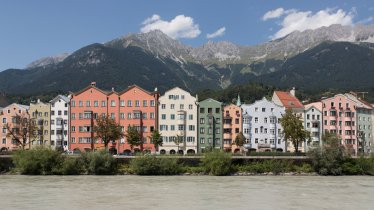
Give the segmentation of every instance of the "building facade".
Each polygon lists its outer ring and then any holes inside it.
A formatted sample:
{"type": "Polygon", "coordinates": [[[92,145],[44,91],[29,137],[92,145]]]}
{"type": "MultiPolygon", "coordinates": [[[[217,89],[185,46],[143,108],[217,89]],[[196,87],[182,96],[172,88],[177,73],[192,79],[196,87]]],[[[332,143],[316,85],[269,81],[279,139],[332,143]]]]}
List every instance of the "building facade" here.
{"type": "Polygon", "coordinates": [[[57,149],[63,149],[64,151],[68,150],[69,146],[69,141],[70,137],[69,135],[70,131],[69,116],[70,98],[62,95],[59,95],[50,101],[51,111],[50,117],[51,117],[50,121],[51,131],[50,130],[51,136],[51,147],[57,149]]]}
{"type": "MultiPolygon", "coordinates": [[[[135,85],[134,85],[119,93],[119,121],[124,131],[130,126],[135,126],[138,130],[143,140],[143,149],[152,153],[155,149],[151,141],[151,136],[153,131],[157,129],[158,106],[157,104],[159,95],[157,91],[149,92],[135,85]]],[[[131,153],[131,148],[124,137],[120,142],[118,146],[118,151],[121,153],[131,153]]],[[[141,150],[140,146],[136,146],[134,150],[141,150]]]]}
{"type": "Polygon", "coordinates": [[[310,137],[312,137],[306,142],[304,142],[304,150],[307,151],[312,148],[314,148],[318,146],[322,146],[323,121],[322,116],[322,103],[320,102],[314,102],[316,103],[311,103],[304,106],[304,111],[302,117],[303,119],[304,129],[310,133],[310,137]]]}
{"type": "Polygon", "coordinates": [[[199,102],[198,121],[199,119],[198,126],[198,152],[203,152],[209,149],[223,149],[223,124],[222,103],[210,98],[199,102]]]}
{"type": "Polygon", "coordinates": [[[99,139],[94,141],[94,135],[93,128],[96,123],[96,118],[101,117],[106,117],[108,113],[108,92],[103,91],[96,87],[96,83],[92,81],[91,85],[75,93],[71,93],[70,108],[70,136],[69,151],[88,151],[103,148],[104,144],[99,139]]]}
{"type": "Polygon", "coordinates": [[[42,102],[38,99],[36,103],[30,103],[30,107],[29,112],[36,125],[38,130],[35,138],[30,141],[32,141],[31,146],[37,145],[41,145],[54,146],[52,145],[51,144],[51,138],[50,133],[51,135],[50,129],[51,131],[50,120],[50,104],[48,103],[44,103],[42,102]]]}
{"type": "MultiPolygon", "coordinates": [[[[19,126],[17,122],[17,117],[27,118],[31,118],[28,111],[29,107],[24,105],[13,103],[1,109],[0,116],[1,121],[0,126],[0,140],[1,138],[0,145],[0,150],[3,151],[9,151],[16,150],[20,148],[20,145],[16,142],[15,142],[11,136],[6,136],[9,132],[7,128],[7,125],[9,125],[10,129],[15,129],[19,128],[19,126]]],[[[27,143],[31,142],[29,141],[29,139],[27,143]]],[[[30,147],[28,145],[26,148],[30,147]]]]}
{"type": "Polygon", "coordinates": [[[173,154],[178,153],[182,154],[189,153],[197,153],[197,127],[198,129],[197,121],[197,111],[198,107],[197,103],[197,99],[181,88],[176,87],[167,91],[166,91],[164,95],[160,96],[159,101],[159,119],[159,130],[163,138],[163,144],[160,148],[160,154],[173,154]]]}
{"type": "Polygon", "coordinates": [[[355,93],[352,92],[350,93],[343,94],[346,96],[350,99],[354,101],[355,101],[356,110],[357,114],[356,123],[357,121],[357,127],[358,153],[361,154],[365,154],[372,153],[373,136],[372,135],[372,111],[373,109],[371,105],[365,101],[360,99],[355,93]]]}
{"type": "Polygon", "coordinates": [[[241,132],[243,127],[242,124],[242,111],[241,107],[233,104],[224,107],[223,120],[223,142],[224,140],[223,146],[225,151],[238,152],[240,151],[240,148],[236,148],[238,147],[234,144],[235,142],[236,136],[241,132]]]}
{"type": "Polygon", "coordinates": [[[280,123],[280,119],[285,112],[283,107],[276,104],[264,98],[252,104],[244,104],[240,107],[243,109],[243,133],[246,139],[246,143],[244,146],[244,148],[250,151],[256,151],[260,152],[265,151],[286,151],[285,143],[282,134],[283,130],[280,123]]]}
{"type": "Polygon", "coordinates": [[[357,130],[356,128],[357,124],[356,120],[357,114],[356,109],[356,105],[355,101],[354,101],[343,94],[338,94],[333,97],[322,100],[323,122],[323,126],[324,132],[328,132],[336,134],[341,138],[341,144],[345,146],[349,150],[351,154],[356,155],[358,151],[357,134],[357,130]]]}

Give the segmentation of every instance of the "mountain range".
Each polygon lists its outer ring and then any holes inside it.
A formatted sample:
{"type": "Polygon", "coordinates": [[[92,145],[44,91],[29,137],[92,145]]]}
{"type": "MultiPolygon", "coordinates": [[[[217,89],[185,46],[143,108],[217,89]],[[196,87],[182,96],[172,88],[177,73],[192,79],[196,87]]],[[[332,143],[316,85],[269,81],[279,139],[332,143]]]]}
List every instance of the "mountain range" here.
{"type": "Polygon", "coordinates": [[[65,54],[43,58],[33,62],[24,69],[10,69],[0,72],[0,92],[16,94],[30,94],[57,91],[58,92],[76,91],[86,86],[92,81],[96,81],[99,87],[105,89],[115,88],[121,90],[132,84],[136,84],[149,90],[157,88],[162,91],[177,86],[190,91],[195,91],[203,89],[224,89],[231,85],[244,84],[251,82],[257,82],[285,88],[295,86],[301,89],[319,89],[336,88],[341,89],[374,88],[374,25],[361,25],[351,26],[331,25],[331,26],[300,32],[296,31],[280,39],[274,40],[253,46],[241,46],[227,41],[219,42],[209,42],[199,47],[194,48],[169,37],[162,32],[157,30],[145,33],[127,35],[102,44],[95,43],[84,47],[70,54],[65,54]]]}

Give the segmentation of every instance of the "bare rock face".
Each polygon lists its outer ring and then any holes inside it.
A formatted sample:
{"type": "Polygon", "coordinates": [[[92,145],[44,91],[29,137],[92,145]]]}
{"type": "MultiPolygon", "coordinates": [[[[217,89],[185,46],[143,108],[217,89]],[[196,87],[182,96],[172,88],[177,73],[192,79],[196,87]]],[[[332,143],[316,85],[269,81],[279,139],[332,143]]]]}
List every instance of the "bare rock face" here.
{"type": "Polygon", "coordinates": [[[50,56],[38,59],[27,65],[26,69],[30,69],[38,67],[40,67],[57,64],[61,62],[67,57],[71,54],[68,53],[64,53],[59,55],[54,56],[50,56]]]}

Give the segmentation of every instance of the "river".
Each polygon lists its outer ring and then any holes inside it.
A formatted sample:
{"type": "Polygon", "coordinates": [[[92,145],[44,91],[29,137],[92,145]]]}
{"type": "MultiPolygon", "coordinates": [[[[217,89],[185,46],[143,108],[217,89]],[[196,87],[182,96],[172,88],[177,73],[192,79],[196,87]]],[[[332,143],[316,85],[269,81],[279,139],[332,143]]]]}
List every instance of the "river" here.
{"type": "Polygon", "coordinates": [[[10,210],[15,209],[40,210],[44,209],[52,210],[67,209],[114,210],[129,209],[133,210],[148,209],[196,209],[207,210],[232,209],[236,210],[243,209],[326,209],[330,210],[357,209],[374,209],[374,177],[360,176],[329,177],[313,176],[248,176],[244,177],[232,176],[224,177],[202,176],[151,176],[147,177],[137,176],[36,176],[4,175],[0,178],[0,210],[10,210]]]}

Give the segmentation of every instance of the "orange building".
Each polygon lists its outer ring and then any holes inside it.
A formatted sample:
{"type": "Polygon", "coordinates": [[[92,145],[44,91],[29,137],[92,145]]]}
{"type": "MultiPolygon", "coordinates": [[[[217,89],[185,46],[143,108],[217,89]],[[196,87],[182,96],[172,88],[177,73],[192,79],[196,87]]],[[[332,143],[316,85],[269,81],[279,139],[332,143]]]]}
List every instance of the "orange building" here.
{"type": "Polygon", "coordinates": [[[224,119],[223,129],[224,149],[226,151],[239,152],[240,150],[235,144],[235,139],[237,135],[241,132],[242,132],[242,110],[239,106],[232,104],[231,105],[225,106],[223,115],[224,115],[223,119],[224,119]]]}
{"type": "MultiPolygon", "coordinates": [[[[96,123],[96,118],[107,116],[113,119],[122,126],[122,129],[125,133],[129,125],[138,126],[140,132],[142,126],[143,128],[141,133],[145,139],[144,149],[154,150],[153,144],[152,147],[148,138],[147,138],[156,126],[157,107],[156,104],[158,97],[158,93],[150,93],[137,86],[131,86],[127,89],[119,93],[113,90],[109,91],[104,91],[96,87],[96,83],[92,81],[91,85],[75,93],[71,93],[70,114],[70,126],[71,124],[70,134],[71,138],[69,148],[70,151],[77,150],[84,151],[88,151],[92,149],[101,149],[105,147],[103,143],[100,139],[96,139],[93,143],[94,135],[93,128],[96,123]],[[139,117],[140,112],[143,117],[139,117]]],[[[108,145],[114,153],[131,152],[130,147],[127,143],[125,138],[118,139],[108,145]]],[[[141,149],[139,147],[135,149],[141,149]]]]}
{"type": "MultiPolygon", "coordinates": [[[[154,151],[154,146],[151,142],[150,138],[152,131],[157,128],[157,124],[158,108],[157,103],[159,95],[156,91],[152,93],[145,90],[135,85],[128,88],[120,93],[119,94],[119,118],[120,124],[124,129],[126,133],[128,126],[135,126],[140,132],[143,139],[143,149],[149,151],[154,151]]],[[[117,147],[118,153],[130,153],[131,149],[129,144],[127,144],[125,137],[117,147]]],[[[140,150],[140,147],[135,147],[134,151],[135,150],[140,150]]]]}

